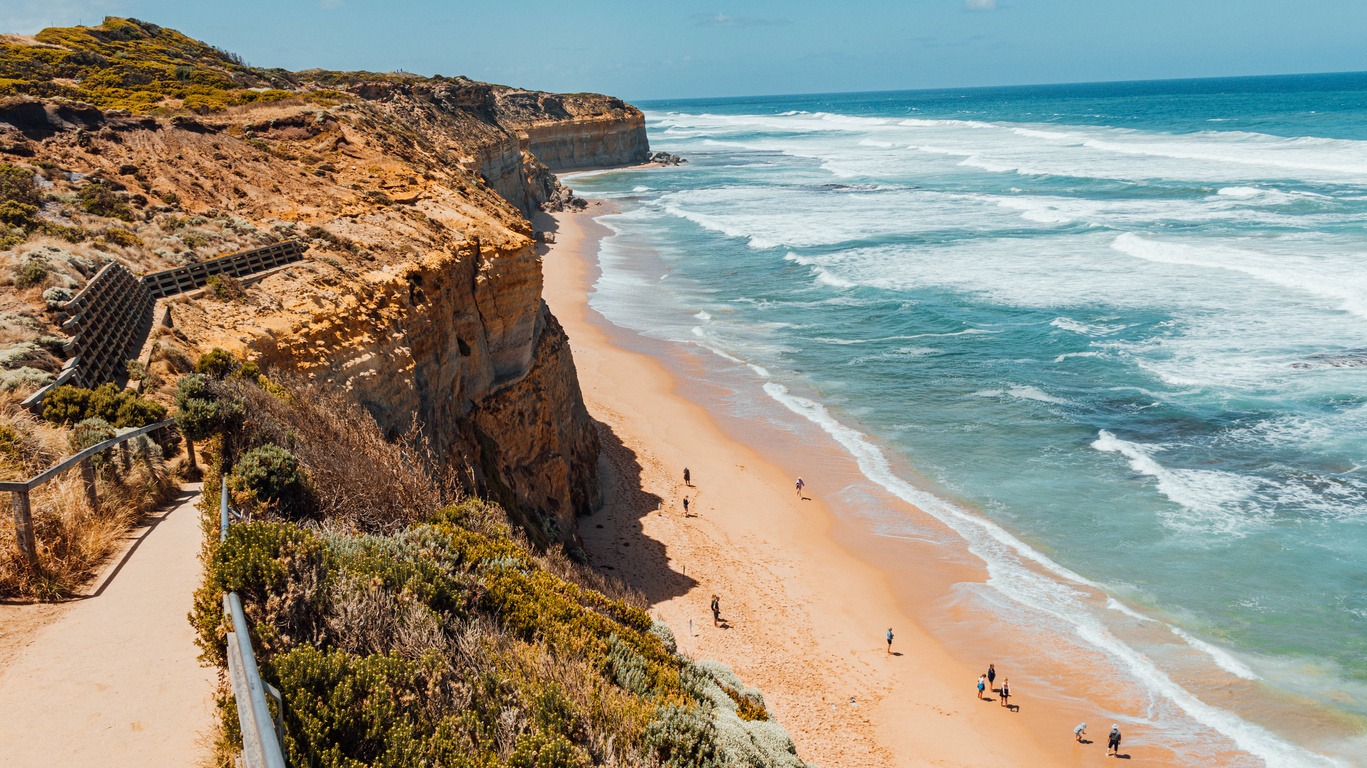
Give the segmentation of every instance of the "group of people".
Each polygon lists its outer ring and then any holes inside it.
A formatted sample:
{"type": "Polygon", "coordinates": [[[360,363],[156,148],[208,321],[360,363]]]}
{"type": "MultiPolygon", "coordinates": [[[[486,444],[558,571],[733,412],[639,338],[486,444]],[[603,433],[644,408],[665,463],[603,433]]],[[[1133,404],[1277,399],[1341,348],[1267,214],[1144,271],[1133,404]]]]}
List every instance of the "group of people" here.
{"type": "MultiPolygon", "coordinates": [[[[1118,724],[1113,724],[1108,736],[1108,756],[1113,755],[1119,755],[1119,751],[1122,737],[1118,724]]],[[[1086,730],[1087,724],[1084,722],[1075,727],[1074,732],[1076,741],[1083,743],[1091,743],[1089,742],[1084,742],[1083,736],[1086,730]]]]}
{"type": "Polygon", "coordinates": [[[977,680],[977,689],[978,699],[983,700],[986,689],[999,694],[1001,706],[1010,708],[1009,700],[1011,693],[1008,679],[1004,677],[1002,685],[999,689],[993,687],[997,674],[994,663],[990,663],[987,671],[977,680]]]}

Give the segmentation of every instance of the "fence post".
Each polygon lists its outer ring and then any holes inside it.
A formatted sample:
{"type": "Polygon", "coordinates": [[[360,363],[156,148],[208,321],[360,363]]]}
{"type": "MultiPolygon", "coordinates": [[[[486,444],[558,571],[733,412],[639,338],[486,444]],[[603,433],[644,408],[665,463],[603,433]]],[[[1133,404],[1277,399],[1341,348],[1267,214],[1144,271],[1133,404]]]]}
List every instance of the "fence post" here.
{"type": "Polygon", "coordinates": [[[185,435],[185,439],[186,443],[189,466],[192,470],[198,468],[195,451],[194,441],[187,435],[185,435]]]}
{"type": "Polygon", "coordinates": [[[220,499],[220,541],[225,541],[227,536],[228,529],[230,522],[228,500],[227,475],[222,476],[220,499]]]}
{"type": "Polygon", "coordinates": [[[121,459],[125,475],[131,472],[132,466],[132,453],[128,442],[123,442],[120,446],[121,459]]]}
{"type": "Polygon", "coordinates": [[[92,461],[88,458],[81,461],[80,465],[84,488],[87,499],[92,511],[99,512],[99,502],[96,485],[96,474],[92,461]]]}
{"type": "Polygon", "coordinates": [[[29,567],[35,571],[38,567],[38,559],[36,549],[36,541],[32,524],[29,491],[12,491],[13,513],[16,531],[16,541],[29,567]]]}

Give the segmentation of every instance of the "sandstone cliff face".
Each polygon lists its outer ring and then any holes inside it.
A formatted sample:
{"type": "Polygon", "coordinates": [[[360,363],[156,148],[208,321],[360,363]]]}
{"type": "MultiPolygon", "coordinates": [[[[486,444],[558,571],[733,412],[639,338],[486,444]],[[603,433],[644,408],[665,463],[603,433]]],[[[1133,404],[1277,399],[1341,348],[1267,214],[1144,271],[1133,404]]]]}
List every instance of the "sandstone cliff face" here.
{"type": "MultiPolygon", "coordinates": [[[[0,140],[57,166],[55,194],[42,215],[91,230],[108,225],[61,202],[90,179],[109,179],[134,205],[132,222],[112,222],[136,235],[136,245],[82,242],[81,259],[120,259],[140,273],[289,236],[310,244],[308,258],[252,285],[244,302],[224,302],[202,297],[174,305],[175,332],[163,334],[154,367],[174,381],[174,347],[237,349],[277,370],[291,370],[350,391],[396,438],[416,423],[453,473],[472,490],[491,495],[519,515],[535,541],[577,543],[575,518],[597,505],[597,433],[582,403],[567,338],[540,298],[542,275],[525,216],[559,189],[546,165],[627,163],[637,160],[646,145],[638,111],[608,97],[575,96],[572,109],[556,108],[537,118],[535,104],[545,103],[549,94],[529,94],[511,112],[503,105],[517,92],[460,79],[366,82],[349,88],[352,98],[333,106],[281,103],[197,118],[136,118],[82,108],[27,99],[0,109],[0,140]]],[[[37,235],[14,250],[15,260],[52,239],[37,235]]]]}
{"type": "Polygon", "coordinates": [[[643,115],[639,110],[618,99],[588,94],[561,95],[499,88],[494,94],[494,114],[499,123],[524,137],[526,150],[553,171],[647,162],[649,154],[643,115]]]}

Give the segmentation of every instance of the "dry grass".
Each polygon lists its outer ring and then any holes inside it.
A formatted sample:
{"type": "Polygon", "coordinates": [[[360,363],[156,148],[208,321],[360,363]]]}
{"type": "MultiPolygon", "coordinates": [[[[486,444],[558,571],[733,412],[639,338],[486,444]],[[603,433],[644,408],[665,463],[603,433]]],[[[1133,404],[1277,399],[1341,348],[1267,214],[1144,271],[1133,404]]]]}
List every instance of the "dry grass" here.
{"type": "MultiPolygon", "coordinates": [[[[112,462],[97,481],[100,510],[92,510],[87,501],[79,470],[75,469],[33,491],[30,499],[40,567],[36,573],[28,568],[18,550],[13,524],[0,524],[0,597],[43,601],[66,598],[75,592],[115,550],[122,535],[142,517],[173,497],[178,485],[160,455],[159,448],[142,438],[129,442],[133,455],[129,471],[122,471],[121,461],[112,462]]],[[[70,453],[65,431],[37,420],[17,408],[7,407],[0,412],[0,430],[14,437],[0,456],[0,477],[8,481],[28,478],[70,453]]]]}
{"type": "Polygon", "coordinates": [[[286,379],[266,389],[249,383],[223,382],[246,401],[249,422],[234,453],[269,442],[288,448],[306,469],[317,492],[318,518],[340,528],[369,533],[392,533],[428,516],[460,495],[454,482],[441,479],[436,463],[416,427],[395,442],[387,442],[372,416],[347,395],[328,388],[308,385],[298,380],[286,379]]]}

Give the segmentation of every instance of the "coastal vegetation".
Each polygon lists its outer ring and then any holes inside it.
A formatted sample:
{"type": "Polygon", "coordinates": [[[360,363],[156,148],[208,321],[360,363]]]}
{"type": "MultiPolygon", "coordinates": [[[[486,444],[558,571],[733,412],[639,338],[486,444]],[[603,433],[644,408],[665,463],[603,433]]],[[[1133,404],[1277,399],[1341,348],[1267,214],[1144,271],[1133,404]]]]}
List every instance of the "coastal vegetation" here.
{"type": "Polygon", "coordinates": [[[12,36],[0,41],[0,96],[21,94],[47,98],[58,97],[139,113],[158,113],[181,109],[196,112],[212,112],[243,104],[275,102],[300,97],[327,102],[341,97],[341,93],[320,88],[299,93],[302,84],[290,72],[249,67],[237,56],[166,28],[138,20],[108,17],[99,26],[44,29],[29,40],[12,36]]]}
{"type": "MultiPolygon", "coordinates": [[[[205,661],[224,664],[226,630],[221,599],[230,590],[242,598],[265,679],[283,692],[287,758],[297,766],[519,766],[659,765],[680,768],[738,766],[802,766],[785,731],[771,719],[762,699],[719,663],[696,663],[679,654],[670,629],[652,620],[641,595],[570,560],[560,548],[536,549],[499,506],[455,492],[416,435],[389,443],[365,410],[342,397],[295,381],[197,375],[181,389],[244,405],[242,420],[213,437],[210,454],[237,456],[227,471],[231,504],[252,511],[252,521],[232,526],[225,540],[207,536],[205,580],[196,597],[193,617],[205,661]]],[[[239,736],[231,697],[223,696],[219,753],[225,765],[239,736]]],[[[204,502],[206,531],[218,527],[217,499],[210,493],[204,502]]]]}

